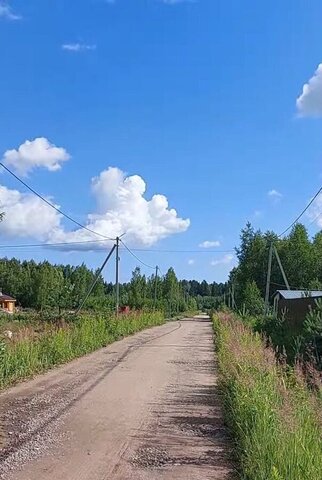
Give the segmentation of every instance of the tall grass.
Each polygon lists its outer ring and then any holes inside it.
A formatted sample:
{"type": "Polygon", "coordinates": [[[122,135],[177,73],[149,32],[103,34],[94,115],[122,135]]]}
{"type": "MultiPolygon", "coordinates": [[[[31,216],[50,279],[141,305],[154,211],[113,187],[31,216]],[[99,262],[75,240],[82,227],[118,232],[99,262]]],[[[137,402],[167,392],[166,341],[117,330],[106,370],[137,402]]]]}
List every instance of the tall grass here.
{"type": "Polygon", "coordinates": [[[227,420],[235,440],[236,452],[240,465],[240,477],[245,480],[322,480],[321,403],[317,395],[308,391],[300,373],[277,365],[273,349],[266,347],[261,337],[252,331],[229,313],[216,314],[213,321],[216,339],[221,383],[227,420]]]}
{"type": "Polygon", "coordinates": [[[30,337],[12,343],[0,344],[0,354],[0,389],[17,381],[59,365],[103,347],[120,338],[152,326],[160,325],[165,321],[163,316],[160,312],[124,315],[119,317],[89,316],[80,317],[74,322],[59,328],[51,328],[38,338],[30,337]]]}

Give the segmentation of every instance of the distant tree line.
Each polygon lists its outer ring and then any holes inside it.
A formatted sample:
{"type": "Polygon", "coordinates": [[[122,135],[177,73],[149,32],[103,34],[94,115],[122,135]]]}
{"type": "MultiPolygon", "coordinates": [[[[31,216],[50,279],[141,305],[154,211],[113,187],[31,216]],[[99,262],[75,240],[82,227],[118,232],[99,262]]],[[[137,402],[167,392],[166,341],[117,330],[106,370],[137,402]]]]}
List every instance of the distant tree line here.
{"type": "MultiPolygon", "coordinates": [[[[74,310],[80,305],[95,277],[97,272],[88,268],[83,264],[79,266],[63,265],[53,265],[46,261],[39,263],[32,261],[21,261],[15,258],[11,259],[3,258],[0,262],[0,287],[2,291],[16,298],[18,306],[38,310],[55,309],[55,311],[74,310]]],[[[133,271],[130,282],[120,284],[120,305],[129,305],[132,309],[156,308],[165,310],[171,313],[197,309],[214,308],[217,297],[223,293],[225,286],[214,282],[210,284],[205,281],[199,282],[195,280],[178,280],[174,270],[170,268],[164,276],[147,276],[141,273],[140,267],[133,271]]],[[[93,309],[105,308],[113,309],[115,305],[115,288],[114,284],[106,282],[101,274],[93,291],[86,304],[86,308],[93,309]]]]}

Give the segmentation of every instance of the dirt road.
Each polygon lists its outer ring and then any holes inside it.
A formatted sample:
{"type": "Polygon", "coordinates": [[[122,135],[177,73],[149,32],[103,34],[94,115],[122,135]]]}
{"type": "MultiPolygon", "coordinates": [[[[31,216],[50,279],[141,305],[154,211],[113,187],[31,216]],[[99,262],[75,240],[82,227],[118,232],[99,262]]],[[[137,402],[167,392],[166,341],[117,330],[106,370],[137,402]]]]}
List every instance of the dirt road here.
{"type": "Polygon", "coordinates": [[[11,389],[0,395],[0,478],[8,480],[134,480],[226,479],[231,478],[229,443],[224,428],[219,395],[217,391],[211,327],[208,318],[195,318],[167,324],[138,334],[11,389]]]}

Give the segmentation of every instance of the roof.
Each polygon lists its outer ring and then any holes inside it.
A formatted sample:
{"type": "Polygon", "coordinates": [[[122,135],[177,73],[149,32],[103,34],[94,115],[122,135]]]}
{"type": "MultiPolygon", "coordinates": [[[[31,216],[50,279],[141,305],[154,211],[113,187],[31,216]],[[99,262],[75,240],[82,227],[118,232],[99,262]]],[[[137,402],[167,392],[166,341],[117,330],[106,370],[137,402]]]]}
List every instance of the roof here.
{"type": "Polygon", "coordinates": [[[8,295],[2,294],[0,294],[0,301],[17,301],[14,298],[8,295]]]}
{"type": "Polygon", "coordinates": [[[305,298],[307,297],[314,298],[318,297],[322,297],[322,291],[318,291],[298,290],[277,290],[275,294],[280,294],[283,298],[288,300],[305,298]]]}

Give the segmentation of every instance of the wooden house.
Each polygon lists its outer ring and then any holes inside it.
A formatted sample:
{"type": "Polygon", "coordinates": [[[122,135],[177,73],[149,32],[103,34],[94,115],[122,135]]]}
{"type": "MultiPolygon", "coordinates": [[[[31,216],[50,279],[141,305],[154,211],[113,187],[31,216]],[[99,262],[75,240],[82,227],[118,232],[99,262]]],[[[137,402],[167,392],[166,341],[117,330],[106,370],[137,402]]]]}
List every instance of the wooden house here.
{"type": "Polygon", "coordinates": [[[12,314],[15,312],[15,308],[16,300],[12,297],[3,293],[2,292],[0,289],[0,311],[7,313],[12,314]]]}

